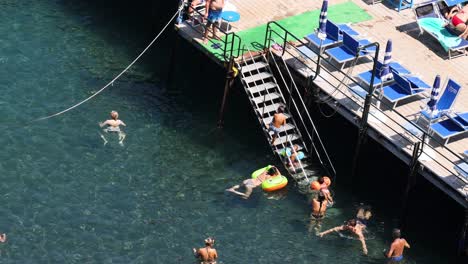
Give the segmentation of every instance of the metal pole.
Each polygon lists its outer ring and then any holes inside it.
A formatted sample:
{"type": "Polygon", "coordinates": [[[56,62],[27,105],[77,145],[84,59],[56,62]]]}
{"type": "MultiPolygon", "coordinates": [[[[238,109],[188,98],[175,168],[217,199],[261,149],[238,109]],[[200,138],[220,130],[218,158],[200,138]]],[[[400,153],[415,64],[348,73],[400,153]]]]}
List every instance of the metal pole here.
{"type": "Polygon", "coordinates": [[[400,220],[400,225],[399,225],[401,229],[404,229],[406,222],[408,207],[407,203],[408,203],[409,194],[414,183],[415,176],[417,172],[417,168],[419,163],[418,160],[421,153],[420,151],[421,149],[421,142],[416,142],[413,147],[412,160],[411,158],[410,166],[410,170],[408,176],[407,182],[405,187],[405,191],[403,195],[402,206],[402,208],[400,220]]]}
{"type": "Polygon", "coordinates": [[[373,86],[376,72],[376,69],[380,47],[378,42],[375,42],[358,48],[356,56],[364,49],[374,46],[376,47],[375,55],[373,61],[373,66],[371,78],[369,91],[365,98],[364,107],[360,124],[359,128],[359,132],[358,139],[355,149],[352,168],[352,177],[354,178],[357,168],[357,164],[360,152],[361,145],[362,145],[367,133],[368,123],[367,123],[371,102],[372,96],[375,89],[373,86]]]}
{"type": "Polygon", "coordinates": [[[224,124],[224,116],[225,106],[229,90],[233,83],[234,77],[233,66],[234,68],[234,59],[235,58],[231,57],[228,63],[228,67],[227,71],[225,84],[223,97],[219,113],[219,117],[218,122],[217,124],[218,128],[223,128],[224,124]]]}

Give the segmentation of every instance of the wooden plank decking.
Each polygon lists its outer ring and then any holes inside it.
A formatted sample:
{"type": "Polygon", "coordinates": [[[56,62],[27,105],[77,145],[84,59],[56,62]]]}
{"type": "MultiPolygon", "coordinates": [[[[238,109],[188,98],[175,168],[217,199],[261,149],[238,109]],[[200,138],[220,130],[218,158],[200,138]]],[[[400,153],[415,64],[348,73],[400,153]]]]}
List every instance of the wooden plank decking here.
{"type": "MultiPolygon", "coordinates": [[[[454,107],[455,112],[468,112],[468,55],[448,60],[447,55],[438,42],[426,35],[420,35],[413,13],[409,8],[399,13],[382,3],[370,5],[358,0],[351,0],[366,11],[374,18],[369,21],[353,24],[353,28],[372,41],[379,41],[382,51],[380,55],[382,59],[387,39],[393,39],[393,59],[420,76],[427,83],[431,85],[436,74],[440,74],[443,80],[450,77],[457,81],[463,87],[454,107]]],[[[322,1],[286,0],[230,0],[230,3],[234,4],[241,15],[241,20],[233,24],[235,32],[254,27],[272,21],[320,8],[322,1]]],[[[455,190],[462,197],[468,193],[467,181],[457,177],[452,162],[458,162],[459,158],[451,154],[446,148],[461,156],[463,152],[468,149],[468,133],[464,138],[452,141],[444,148],[431,141],[428,143],[434,146],[435,152],[422,157],[422,164],[455,190]]],[[[395,144],[405,153],[410,155],[412,150],[412,142],[416,142],[416,138],[409,135],[401,126],[404,121],[394,112],[386,109],[385,113],[390,121],[380,122],[372,117],[369,124],[384,137],[395,144]]],[[[324,80],[332,80],[323,72],[316,82],[325,92],[332,94],[335,100],[339,101],[356,115],[361,116],[361,110],[353,100],[346,97],[351,95],[345,86],[340,87],[340,91],[335,91],[336,83],[329,83],[324,80]]],[[[420,100],[403,104],[394,110],[410,120],[414,120],[421,109],[422,103],[420,100]]],[[[180,26],[179,30],[185,38],[190,39],[196,46],[201,34],[186,26],[180,26]]],[[[354,67],[352,75],[369,70],[371,66],[370,60],[354,67]]],[[[290,65],[299,69],[300,64],[294,62],[295,58],[289,58],[290,65]]],[[[330,5],[344,2],[344,0],[330,0],[330,5]]],[[[306,76],[311,73],[298,69],[299,74],[306,76]]]]}

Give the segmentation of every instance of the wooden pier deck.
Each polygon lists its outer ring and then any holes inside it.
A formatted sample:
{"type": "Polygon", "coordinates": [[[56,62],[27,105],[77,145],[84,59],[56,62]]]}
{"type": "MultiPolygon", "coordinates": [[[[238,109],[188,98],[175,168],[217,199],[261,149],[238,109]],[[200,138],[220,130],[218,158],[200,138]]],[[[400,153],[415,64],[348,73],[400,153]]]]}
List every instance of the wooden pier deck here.
{"type": "MultiPolygon", "coordinates": [[[[392,58],[400,63],[431,85],[436,75],[440,74],[442,78],[441,88],[443,88],[444,80],[448,77],[452,78],[462,85],[462,90],[453,108],[457,112],[468,112],[468,55],[447,60],[447,54],[437,41],[424,34],[420,35],[412,10],[407,8],[399,13],[383,3],[371,5],[359,0],[351,0],[357,5],[367,11],[373,18],[367,21],[352,24],[353,28],[370,40],[380,42],[382,50],[380,54],[382,60],[387,39],[393,39],[393,51],[392,58]]],[[[427,150],[420,160],[424,167],[429,181],[433,176],[432,182],[464,206],[468,207],[465,198],[468,192],[468,180],[459,177],[453,167],[453,162],[459,162],[460,158],[453,155],[449,150],[460,156],[468,149],[468,132],[463,138],[451,141],[444,147],[430,139],[429,144],[434,150],[427,150]]],[[[235,0],[229,0],[241,15],[241,21],[233,23],[234,31],[240,31],[261,25],[273,20],[277,20],[320,8],[322,1],[285,0],[253,0],[249,1],[235,0]]],[[[410,135],[402,126],[403,120],[400,115],[415,121],[424,103],[420,100],[397,106],[394,111],[389,109],[384,111],[387,121],[381,122],[376,118],[370,118],[370,126],[376,133],[372,136],[396,155],[408,162],[412,151],[412,143],[417,141],[416,137],[410,135]]],[[[330,81],[328,74],[335,74],[322,71],[322,75],[314,82],[325,92],[329,94],[343,107],[339,112],[351,121],[362,114],[362,110],[356,103],[363,105],[356,97],[352,97],[346,86],[341,86],[338,92],[336,88],[337,84],[330,81]]],[[[201,34],[187,25],[182,24],[178,27],[180,34],[204,50],[199,43],[201,34]]],[[[298,57],[290,56],[287,60],[289,65],[295,68],[301,77],[308,77],[312,73],[303,67],[300,63],[296,63],[298,57]]],[[[371,61],[360,60],[359,64],[355,66],[351,75],[354,76],[371,68],[371,61]]],[[[329,0],[329,6],[344,2],[344,0],[329,0]]],[[[311,26],[310,33],[315,29],[311,26]]]]}

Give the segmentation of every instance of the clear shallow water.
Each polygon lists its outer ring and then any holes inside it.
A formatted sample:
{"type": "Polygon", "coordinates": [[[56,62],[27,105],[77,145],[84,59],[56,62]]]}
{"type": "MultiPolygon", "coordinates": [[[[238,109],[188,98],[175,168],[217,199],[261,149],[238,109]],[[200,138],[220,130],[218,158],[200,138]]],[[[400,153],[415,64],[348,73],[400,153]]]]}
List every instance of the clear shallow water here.
{"type": "MultiPolygon", "coordinates": [[[[2,67],[0,79],[0,103],[2,135],[0,157],[1,186],[0,231],[8,233],[8,242],[0,246],[1,263],[194,263],[190,248],[201,245],[207,235],[216,237],[221,263],[382,263],[381,250],[387,246],[388,234],[384,234],[384,226],[394,219],[379,216],[379,208],[370,229],[369,257],[361,256],[359,242],[334,235],[319,239],[307,231],[309,209],[305,197],[297,193],[293,184],[284,192],[270,196],[257,190],[248,202],[224,192],[226,188],[238,183],[256,169],[275,161],[253,125],[244,130],[228,126],[222,133],[214,131],[215,113],[208,111],[204,101],[198,102],[188,94],[170,95],[162,93],[157,83],[149,82],[153,74],[151,70],[140,65],[106,92],[79,108],[57,118],[18,127],[28,121],[63,109],[90,95],[128,64],[146,42],[129,38],[130,33],[105,33],[92,13],[87,13],[85,4],[56,1],[2,1],[0,33],[0,63],[2,67]],[[124,147],[119,146],[114,137],[105,147],[99,136],[97,122],[104,120],[112,109],[118,110],[128,126],[125,130],[128,135],[124,147]]],[[[358,199],[345,190],[336,190],[337,205],[330,209],[323,226],[329,228],[340,224],[354,214],[358,199]]],[[[425,248],[415,248],[408,253],[413,263],[442,263],[440,258],[423,255],[425,248]]]]}

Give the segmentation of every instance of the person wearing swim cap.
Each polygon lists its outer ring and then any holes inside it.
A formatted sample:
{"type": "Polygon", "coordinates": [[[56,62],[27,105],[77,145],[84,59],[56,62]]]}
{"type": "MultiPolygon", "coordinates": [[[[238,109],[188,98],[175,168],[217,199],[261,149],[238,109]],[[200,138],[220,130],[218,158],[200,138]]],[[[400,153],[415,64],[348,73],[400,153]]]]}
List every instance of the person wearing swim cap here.
{"type": "Polygon", "coordinates": [[[205,239],[205,247],[197,249],[193,248],[193,252],[194,256],[200,260],[200,264],[215,264],[218,262],[216,261],[218,257],[216,249],[213,248],[215,241],[213,238],[209,237],[205,239]]]}
{"type": "Polygon", "coordinates": [[[398,229],[393,229],[392,235],[394,240],[391,245],[389,250],[385,253],[385,255],[388,259],[388,263],[395,263],[399,262],[403,260],[403,252],[405,248],[410,248],[410,246],[407,241],[403,238],[401,238],[401,231],[398,229]]]}
{"type": "MultiPolygon", "coordinates": [[[[119,115],[117,111],[111,111],[110,115],[112,119],[109,119],[103,122],[100,122],[99,125],[102,128],[106,126],[108,126],[102,130],[105,132],[117,132],[119,137],[119,144],[122,145],[126,135],[123,131],[120,130],[120,126],[126,126],[126,125],[123,121],[118,119],[119,115]]],[[[104,145],[108,143],[105,137],[101,134],[100,134],[102,139],[104,140],[104,145]]]]}
{"type": "Polygon", "coordinates": [[[319,238],[332,232],[344,231],[348,231],[357,236],[359,239],[362,245],[363,254],[366,255],[368,254],[367,246],[366,245],[365,238],[363,234],[363,229],[364,231],[365,226],[361,224],[354,219],[352,219],[347,221],[344,225],[338,226],[325,231],[318,234],[319,238]]]}
{"type": "Polygon", "coordinates": [[[272,166],[272,167],[261,174],[256,178],[254,179],[247,179],[243,181],[241,185],[237,185],[225,190],[234,193],[241,196],[242,198],[247,199],[249,198],[254,188],[255,188],[261,185],[264,181],[277,176],[282,175],[276,167],[272,166]],[[245,189],[245,193],[244,193],[237,191],[242,185],[245,189]]]}

